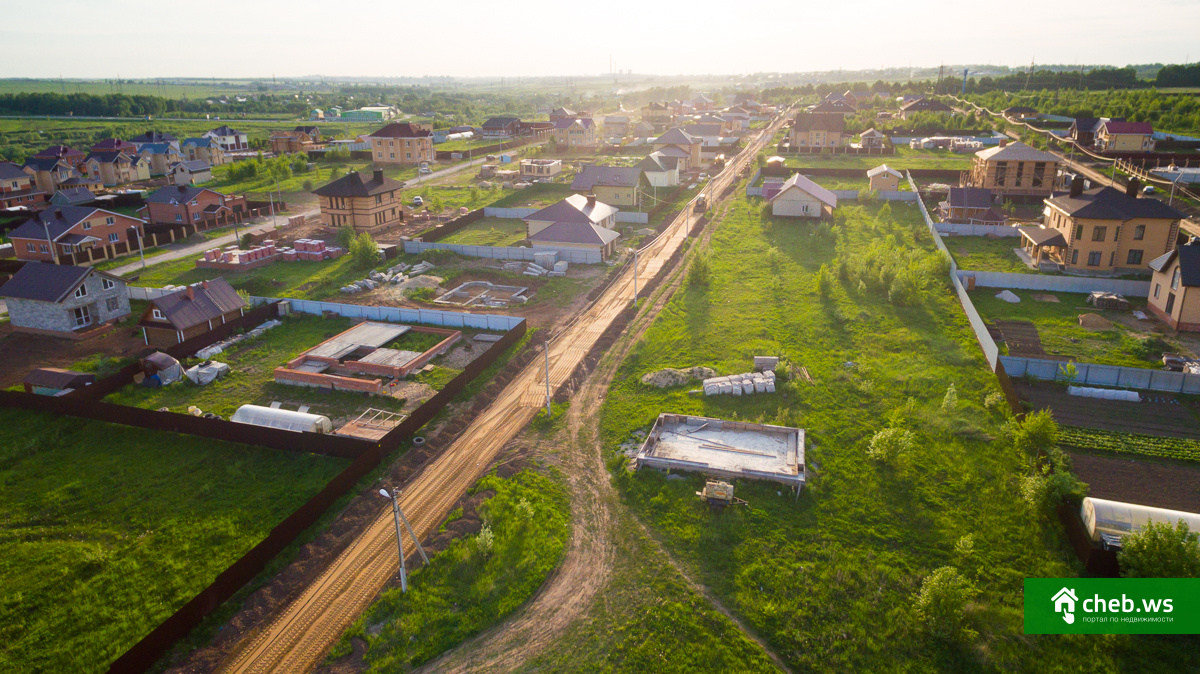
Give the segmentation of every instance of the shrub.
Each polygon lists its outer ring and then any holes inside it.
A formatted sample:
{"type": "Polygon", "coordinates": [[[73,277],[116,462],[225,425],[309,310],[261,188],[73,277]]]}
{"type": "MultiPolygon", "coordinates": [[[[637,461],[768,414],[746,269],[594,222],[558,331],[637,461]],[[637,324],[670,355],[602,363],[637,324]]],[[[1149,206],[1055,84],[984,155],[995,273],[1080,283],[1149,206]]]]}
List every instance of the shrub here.
{"type": "Polygon", "coordinates": [[[822,264],[816,275],[816,289],[819,295],[824,298],[829,296],[833,283],[833,275],[826,264],[822,264]]]}
{"type": "Polygon", "coordinates": [[[489,556],[492,550],[494,543],[494,535],[491,527],[484,525],[476,538],[476,547],[479,553],[485,557],[489,556]]]}
{"type": "Polygon", "coordinates": [[[883,463],[891,463],[910,451],[914,444],[915,436],[911,431],[897,427],[892,427],[876,432],[872,438],[868,450],[868,457],[883,463]]]}
{"type": "Polygon", "coordinates": [[[350,245],[349,252],[358,267],[365,269],[373,268],[380,263],[380,255],[376,244],[369,233],[363,232],[356,237],[350,245]]]}
{"type": "Polygon", "coordinates": [[[974,634],[964,626],[966,606],[978,591],[955,567],[944,566],[937,569],[923,581],[915,603],[918,615],[924,623],[927,630],[935,637],[951,640],[957,640],[969,637],[974,634]]]}
{"type": "Polygon", "coordinates": [[[241,238],[238,246],[242,249],[250,249],[253,245],[253,239],[251,233],[245,233],[241,238]]]}
{"type": "Polygon", "coordinates": [[[1173,526],[1168,523],[1147,523],[1143,528],[1124,539],[1118,558],[1123,576],[1142,578],[1200,578],[1200,534],[1190,531],[1188,523],[1181,519],[1173,526]]]}
{"type": "Polygon", "coordinates": [[[311,179],[304,180],[302,185],[304,190],[310,192],[314,189],[314,185],[311,179]]]}
{"type": "Polygon", "coordinates": [[[958,405],[958,399],[955,385],[952,381],[948,387],[944,396],[941,407],[943,412],[951,412],[957,409],[958,405]]]}
{"type": "Polygon", "coordinates": [[[1023,420],[1010,425],[1013,447],[1031,457],[1046,452],[1058,445],[1058,425],[1048,411],[1043,410],[1027,414],[1023,420]]]}
{"type": "Polygon", "coordinates": [[[709,285],[711,277],[711,272],[707,255],[702,254],[695,257],[688,269],[686,280],[689,286],[705,286],[709,285]]]}
{"type": "Polygon", "coordinates": [[[355,235],[353,229],[349,227],[343,227],[338,229],[337,234],[337,242],[340,247],[347,250],[349,249],[354,240],[355,235]]]}
{"type": "Polygon", "coordinates": [[[1006,400],[1004,395],[1000,392],[992,392],[987,395],[984,400],[984,407],[991,411],[995,411],[1004,409],[1006,405],[1006,400]]]}
{"type": "Polygon", "coordinates": [[[1068,386],[1072,385],[1076,380],[1078,376],[1078,372],[1076,364],[1073,362],[1069,362],[1059,367],[1057,375],[1057,380],[1068,386]]]}

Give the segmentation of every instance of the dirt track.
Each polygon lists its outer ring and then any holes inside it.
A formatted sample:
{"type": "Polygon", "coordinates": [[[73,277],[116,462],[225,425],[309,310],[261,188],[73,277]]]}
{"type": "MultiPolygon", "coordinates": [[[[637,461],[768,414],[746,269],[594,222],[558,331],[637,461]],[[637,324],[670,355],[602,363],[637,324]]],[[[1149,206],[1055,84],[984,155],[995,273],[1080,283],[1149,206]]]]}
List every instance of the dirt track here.
{"type": "MultiPolygon", "coordinates": [[[[294,672],[311,670],[398,569],[391,512],[381,501],[379,516],[319,577],[261,631],[243,641],[222,664],[220,672],[294,672]]],[[[405,485],[400,501],[414,529],[422,539],[442,520],[461,494],[482,475],[508,441],[519,433],[536,414],[545,397],[544,360],[538,357],[509,384],[444,453],[405,485]]],[[[571,376],[597,339],[628,306],[633,294],[634,276],[627,272],[618,277],[591,306],[553,338],[549,346],[550,392],[557,391],[571,376]]],[[[657,275],[686,238],[692,218],[689,208],[641,252],[637,275],[642,284],[657,275]]],[[[738,172],[754,159],[763,139],[770,140],[785,117],[781,117],[716,178],[706,192],[714,198],[736,182],[738,172]]]]}

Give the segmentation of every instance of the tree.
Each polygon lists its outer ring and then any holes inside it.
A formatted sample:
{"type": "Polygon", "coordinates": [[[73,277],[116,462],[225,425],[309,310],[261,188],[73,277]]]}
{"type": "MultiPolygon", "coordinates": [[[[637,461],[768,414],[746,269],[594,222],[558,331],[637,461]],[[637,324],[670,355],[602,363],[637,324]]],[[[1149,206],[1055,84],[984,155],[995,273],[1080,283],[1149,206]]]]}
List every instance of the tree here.
{"type": "Polygon", "coordinates": [[[939,567],[924,580],[916,600],[916,610],[929,632],[939,638],[955,640],[970,636],[972,632],[964,627],[966,606],[978,591],[955,567],[939,567]]]}
{"type": "Polygon", "coordinates": [[[339,247],[349,250],[354,242],[355,234],[351,227],[340,227],[337,232],[337,240],[339,247]]]}
{"type": "Polygon", "coordinates": [[[868,449],[868,456],[883,463],[890,463],[909,452],[915,443],[915,437],[912,432],[900,427],[890,427],[875,433],[870,442],[868,449]]]}
{"type": "Polygon", "coordinates": [[[373,239],[369,233],[364,232],[355,237],[349,248],[349,252],[358,267],[366,269],[372,268],[378,265],[380,260],[380,254],[377,246],[373,239]]]}
{"type": "Polygon", "coordinates": [[[688,269],[686,281],[689,286],[705,286],[709,285],[711,274],[707,255],[701,254],[695,257],[688,269]]]}
{"type": "Polygon", "coordinates": [[[430,210],[437,214],[442,213],[445,209],[445,203],[441,196],[434,195],[429,201],[429,206],[430,210]]]}
{"type": "Polygon", "coordinates": [[[1173,526],[1168,523],[1147,523],[1143,528],[1124,539],[1118,558],[1123,576],[1142,578],[1200,578],[1200,534],[1190,531],[1187,522],[1181,519],[1173,526]]]}

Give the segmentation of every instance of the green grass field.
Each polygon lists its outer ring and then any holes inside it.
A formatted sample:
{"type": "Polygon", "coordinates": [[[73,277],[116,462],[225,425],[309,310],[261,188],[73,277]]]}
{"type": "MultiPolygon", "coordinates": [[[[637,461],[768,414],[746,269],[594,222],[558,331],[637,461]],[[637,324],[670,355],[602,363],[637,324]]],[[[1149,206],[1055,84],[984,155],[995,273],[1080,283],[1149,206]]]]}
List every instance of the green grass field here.
{"type": "MultiPolygon", "coordinates": [[[[921,169],[970,170],[971,154],[955,153],[945,150],[915,150],[905,147],[896,147],[896,154],[891,156],[794,154],[786,155],[786,166],[793,167],[861,168],[865,171],[882,164],[898,169],[921,169]]],[[[767,156],[773,155],[774,151],[766,151],[767,156]]]]}
{"type": "Polygon", "coordinates": [[[693,494],[704,482],[698,474],[672,483],[654,470],[613,475],[625,501],[705,585],[754,628],[795,671],[940,671],[1037,669],[1052,661],[1065,670],[1081,668],[1119,669],[1136,656],[1143,667],[1173,669],[1190,657],[1183,642],[1115,637],[1099,640],[1022,636],[1021,604],[1022,578],[1074,576],[1079,570],[1056,525],[1026,505],[1013,485],[1029,467],[1010,445],[996,441],[1002,418],[981,405],[998,388],[943,276],[945,269],[914,207],[841,206],[838,227],[763,217],[759,200],[739,199],[712,236],[709,285],[687,285],[676,294],[619,371],[603,409],[602,436],[610,448],[631,438],[634,430],[647,429],[661,411],[804,427],[811,483],[798,500],[772,483],[738,481],[738,493],[750,506],[713,515],[693,494]],[[701,397],[687,394],[688,387],[657,389],[640,383],[642,374],[666,367],[710,366],[725,374],[748,371],[754,355],[781,355],[783,372],[803,364],[815,380],[812,384],[789,375],[776,395],[701,397]],[[930,635],[912,607],[924,576],[944,565],[957,567],[981,592],[966,614],[975,636],[949,643],[930,635]],[[907,429],[915,435],[913,449],[897,462],[882,463],[866,456],[872,434],[886,427],[907,429]],[[974,550],[956,552],[957,543],[973,535],[974,550]]]}
{"type": "MultiPolygon", "coordinates": [[[[1184,349],[1177,338],[1170,335],[1157,320],[1137,322],[1143,331],[1134,331],[1115,319],[1124,312],[1098,311],[1086,302],[1087,295],[1055,292],[1013,291],[1022,301],[1014,304],[996,298],[999,289],[980,288],[971,293],[972,302],[985,321],[1032,321],[1036,327],[1046,353],[1070,356],[1081,362],[1157,369],[1162,367],[1161,357],[1162,351],[1176,351],[1184,349]],[[1097,313],[1113,322],[1114,329],[1102,331],[1089,330],[1079,326],[1078,317],[1087,313],[1097,313]],[[1055,296],[1060,302],[1034,301],[1033,294],[1055,296]],[[1160,339],[1167,345],[1142,344],[1144,339],[1160,339]]],[[[1147,310],[1145,299],[1129,297],[1133,309],[1147,310]]]]}
{"type": "MultiPolygon", "coordinates": [[[[369,271],[357,267],[349,254],[336,260],[316,261],[292,261],[280,262],[246,272],[233,272],[195,267],[195,262],[203,256],[196,256],[148,265],[147,269],[134,272],[137,277],[136,286],[161,287],[168,284],[182,285],[222,277],[236,288],[245,290],[252,295],[271,297],[287,297],[301,299],[322,299],[334,295],[342,285],[365,277],[369,271]]],[[[380,267],[386,267],[396,263],[390,261],[380,267]]]]}
{"type": "Polygon", "coordinates": [[[0,481],[3,485],[0,513],[4,522],[0,552],[0,613],[0,672],[103,672],[112,661],[198,592],[343,468],[347,462],[327,457],[274,451],[128,427],[13,410],[0,410],[0,481]]]}
{"type": "Polygon", "coordinates": [[[487,246],[511,246],[525,239],[525,224],[523,220],[514,218],[492,218],[488,217],[477,221],[438,241],[442,243],[487,246]]]}
{"type": "Polygon", "coordinates": [[[964,270],[1033,274],[1047,273],[1032,269],[1023,263],[1012,250],[1019,247],[1022,239],[1018,238],[1001,238],[991,239],[981,236],[946,236],[944,241],[959,267],[964,270]]]}

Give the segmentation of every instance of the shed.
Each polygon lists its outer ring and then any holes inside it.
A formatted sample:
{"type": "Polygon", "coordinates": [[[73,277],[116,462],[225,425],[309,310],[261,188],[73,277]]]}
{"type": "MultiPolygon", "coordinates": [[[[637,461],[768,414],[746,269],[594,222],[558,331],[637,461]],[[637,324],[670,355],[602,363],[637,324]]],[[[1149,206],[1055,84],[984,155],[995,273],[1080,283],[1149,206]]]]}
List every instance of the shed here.
{"type": "Polygon", "coordinates": [[[328,417],[309,413],[255,405],[243,405],[237,409],[230,418],[232,422],[297,432],[332,433],[332,423],[328,417]]]}
{"type": "Polygon", "coordinates": [[[23,380],[24,389],[28,393],[33,393],[41,395],[58,395],[64,391],[77,389],[93,384],[96,380],[95,374],[67,370],[58,368],[45,367],[32,370],[23,380]]]}
{"type": "Polygon", "coordinates": [[[1141,529],[1148,523],[1165,523],[1174,526],[1178,520],[1183,519],[1193,531],[1200,529],[1200,514],[1179,511],[1089,497],[1085,497],[1081,505],[1080,516],[1092,541],[1107,547],[1120,547],[1124,537],[1141,529]]]}
{"type": "Polygon", "coordinates": [[[183,376],[183,370],[178,360],[163,352],[155,352],[141,359],[142,371],[145,377],[142,383],[147,386],[165,386],[180,380],[183,376]]]}

